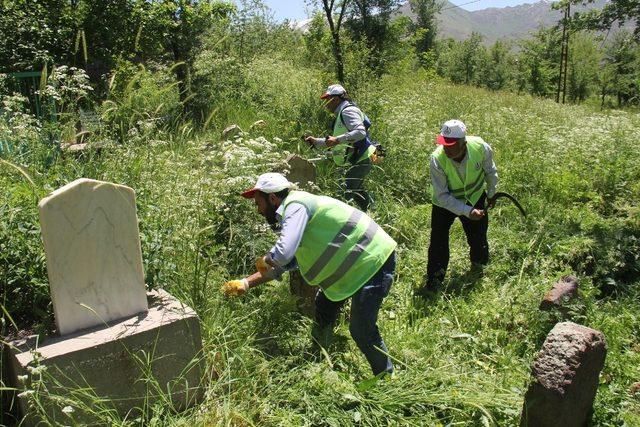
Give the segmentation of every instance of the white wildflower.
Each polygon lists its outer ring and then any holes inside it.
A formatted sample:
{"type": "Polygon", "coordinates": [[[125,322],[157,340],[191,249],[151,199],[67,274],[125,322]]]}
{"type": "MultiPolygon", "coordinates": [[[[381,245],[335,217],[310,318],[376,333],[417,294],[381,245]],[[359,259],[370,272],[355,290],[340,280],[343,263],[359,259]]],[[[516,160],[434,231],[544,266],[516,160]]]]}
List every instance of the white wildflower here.
{"type": "Polygon", "coordinates": [[[42,374],[45,370],[46,372],[47,367],[43,365],[39,365],[34,367],[32,366],[28,366],[27,369],[32,375],[37,375],[42,374]]]}
{"type": "Polygon", "coordinates": [[[34,394],[36,392],[33,390],[25,390],[17,395],[17,397],[21,398],[25,398],[34,394]]]}

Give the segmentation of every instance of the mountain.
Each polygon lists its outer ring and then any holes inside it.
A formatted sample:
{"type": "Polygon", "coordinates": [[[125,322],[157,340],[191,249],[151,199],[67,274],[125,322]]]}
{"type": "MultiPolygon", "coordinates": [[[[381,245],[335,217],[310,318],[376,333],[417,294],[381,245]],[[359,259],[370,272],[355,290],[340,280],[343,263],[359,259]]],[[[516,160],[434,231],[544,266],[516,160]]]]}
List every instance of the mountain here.
{"type": "MultiPolygon", "coordinates": [[[[548,27],[556,24],[563,16],[563,11],[551,9],[552,2],[544,0],[534,3],[502,8],[490,8],[474,11],[467,11],[446,0],[444,0],[442,9],[438,18],[439,23],[438,34],[439,38],[451,38],[459,40],[466,39],[472,32],[476,32],[484,36],[485,44],[492,44],[499,39],[520,39],[525,38],[542,26],[548,27]]],[[[597,0],[587,7],[583,6],[572,7],[572,11],[578,11],[590,8],[602,8],[608,0],[597,0]]],[[[398,9],[398,14],[414,19],[415,15],[411,12],[408,1],[398,9]]]]}

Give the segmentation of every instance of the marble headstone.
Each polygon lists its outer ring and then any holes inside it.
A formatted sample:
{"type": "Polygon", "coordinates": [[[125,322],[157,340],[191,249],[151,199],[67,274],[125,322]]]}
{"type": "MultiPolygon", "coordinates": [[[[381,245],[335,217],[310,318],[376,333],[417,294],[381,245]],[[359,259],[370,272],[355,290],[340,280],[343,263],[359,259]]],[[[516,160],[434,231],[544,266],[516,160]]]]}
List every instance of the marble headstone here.
{"type": "Polygon", "coordinates": [[[63,335],[143,312],[148,310],[145,288],[134,192],[130,187],[83,178],[72,182],[55,191],[39,203],[40,220],[55,318],[58,332],[63,335]]]}

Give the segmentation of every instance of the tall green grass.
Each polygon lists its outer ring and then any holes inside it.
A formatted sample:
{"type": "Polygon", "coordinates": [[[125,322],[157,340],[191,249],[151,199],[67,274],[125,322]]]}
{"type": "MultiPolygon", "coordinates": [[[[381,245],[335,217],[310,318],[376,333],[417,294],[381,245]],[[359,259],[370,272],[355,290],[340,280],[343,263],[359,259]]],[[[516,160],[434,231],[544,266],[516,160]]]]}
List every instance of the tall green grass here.
{"type": "MultiPolygon", "coordinates": [[[[555,321],[566,318],[557,313],[541,315],[536,306],[555,280],[568,273],[579,275],[582,298],[567,318],[605,332],[609,350],[595,405],[594,426],[640,425],[640,404],[629,388],[639,377],[640,360],[638,282],[640,167],[637,161],[640,117],[620,111],[599,112],[586,107],[560,106],[548,101],[446,84],[419,73],[386,76],[357,94],[356,100],[372,118],[374,136],[389,148],[388,156],[367,182],[376,202],[371,215],[399,241],[397,279],[380,312],[380,327],[398,369],[396,379],[367,388],[357,386],[371,375],[366,362],[348,335],[347,312],[342,318],[333,344],[325,355],[315,353],[309,335],[311,320],[298,313],[286,282],[264,285],[242,298],[226,299],[218,291],[222,281],[251,273],[254,259],[268,250],[275,238],[251,203],[238,197],[239,192],[252,184],[257,174],[277,168],[288,152],[317,156],[297,141],[302,131],[324,133],[326,118],[311,96],[323,83],[309,76],[296,80],[296,94],[308,93],[302,108],[297,99],[276,94],[279,87],[261,74],[254,89],[275,95],[240,99],[212,117],[206,133],[186,125],[150,131],[80,158],[56,155],[48,167],[27,157],[20,164],[42,189],[50,190],[82,176],[125,184],[135,188],[146,279],[151,287],[163,287],[195,308],[202,319],[205,357],[215,380],[207,385],[205,402],[181,415],[164,406],[145,409],[144,423],[165,425],[516,425],[534,356],[555,321]],[[530,214],[524,221],[513,206],[504,203],[491,212],[489,235],[491,262],[482,275],[470,275],[467,246],[460,226],[454,225],[451,238],[451,262],[444,290],[428,302],[413,298],[413,290],[422,284],[429,241],[430,201],[428,162],[440,124],[451,117],[464,120],[472,134],[480,135],[493,147],[503,190],[516,194],[530,214]],[[220,129],[234,122],[247,132],[221,142],[220,129]],[[249,130],[251,122],[267,120],[267,127],[249,130]]],[[[46,277],[33,196],[18,174],[0,168],[0,184],[9,191],[0,201],[1,266],[10,268],[3,292],[4,305],[16,291],[39,289],[38,309],[46,311],[46,277]]],[[[329,164],[319,166],[318,192],[339,195],[339,171],[329,164]]],[[[126,424],[130,421],[106,418],[109,422],[126,424]]]]}

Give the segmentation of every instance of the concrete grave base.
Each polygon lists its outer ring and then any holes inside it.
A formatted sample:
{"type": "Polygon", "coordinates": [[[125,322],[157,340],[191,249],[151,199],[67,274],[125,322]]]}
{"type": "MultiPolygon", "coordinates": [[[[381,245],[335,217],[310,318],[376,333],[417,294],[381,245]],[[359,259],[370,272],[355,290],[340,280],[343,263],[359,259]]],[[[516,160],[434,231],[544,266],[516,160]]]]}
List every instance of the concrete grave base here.
{"type": "Polygon", "coordinates": [[[99,411],[117,413],[120,417],[135,418],[141,409],[159,402],[164,406],[172,406],[177,412],[203,399],[201,385],[204,368],[199,320],[195,312],[163,290],[147,292],[149,310],[136,316],[114,321],[104,327],[95,327],[64,336],[50,337],[38,343],[36,337],[10,343],[9,356],[11,382],[19,389],[36,391],[19,394],[19,405],[27,425],[35,425],[44,419],[51,424],[103,424],[107,421],[100,418],[99,411]],[[42,405],[39,411],[34,404],[36,400],[42,405]],[[77,404],[76,399],[84,403],[77,404]]]}

